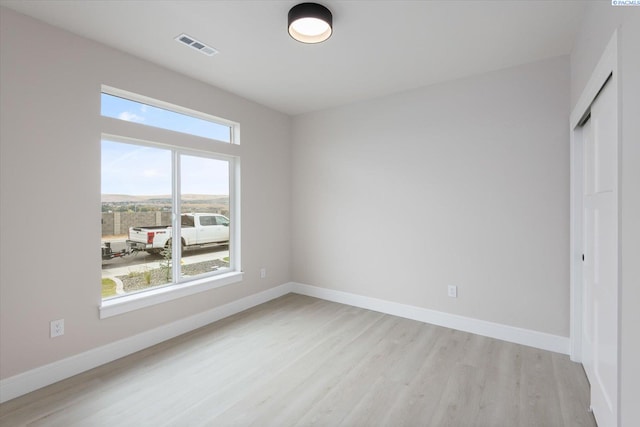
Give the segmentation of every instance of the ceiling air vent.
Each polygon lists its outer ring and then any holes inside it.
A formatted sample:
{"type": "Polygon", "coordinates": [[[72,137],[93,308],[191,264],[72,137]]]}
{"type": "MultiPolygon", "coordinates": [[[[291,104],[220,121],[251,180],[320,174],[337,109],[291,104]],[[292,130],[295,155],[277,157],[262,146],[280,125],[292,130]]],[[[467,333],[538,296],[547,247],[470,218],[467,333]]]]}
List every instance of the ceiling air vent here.
{"type": "Polygon", "coordinates": [[[175,40],[192,48],[208,56],[212,56],[218,53],[216,49],[205,44],[201,42],[190,36],[183,33],[175,38],[175,40]]]}

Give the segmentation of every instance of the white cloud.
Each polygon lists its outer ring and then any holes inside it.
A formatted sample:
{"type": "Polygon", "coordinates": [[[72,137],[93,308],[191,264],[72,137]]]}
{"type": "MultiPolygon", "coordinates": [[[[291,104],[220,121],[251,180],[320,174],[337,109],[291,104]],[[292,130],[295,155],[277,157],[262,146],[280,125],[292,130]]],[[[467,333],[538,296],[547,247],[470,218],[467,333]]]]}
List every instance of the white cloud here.
{"type": "Polygon", "coordinates": [[[122,120],[133,122],[137,122],[140,123],[145,121],[144,117],[139,116],[134,113],[133,113],[125,111],[118,115],[118,118],[122,120]]]}
{"type": "Polygon", "coordinates": [[[162,175],[161,172],[156,169],[149,169],[142,171],[142,176],[149,178],[157,177],[162,175]]]}

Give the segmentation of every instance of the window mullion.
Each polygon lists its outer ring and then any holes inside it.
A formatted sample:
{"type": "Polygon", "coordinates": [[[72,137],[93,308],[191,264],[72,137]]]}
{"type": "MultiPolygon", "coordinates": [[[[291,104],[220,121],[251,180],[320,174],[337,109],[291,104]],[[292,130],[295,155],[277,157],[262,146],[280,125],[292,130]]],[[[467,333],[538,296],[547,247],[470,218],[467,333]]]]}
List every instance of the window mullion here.
{"type": "Polygon", "coordinates": [[[236,209],[239,205],[240,199],[235,197],[235,196],[239,182],[239,177],[237,159],[233,159],[229,161],[228,179],[229,181],[229,217],[236,219],[230,223],[230,238],[228,247],[230,263],[230,268],[234,269],[241,264],[239,260],[240,254],[236,249],[239,240],[239,215],[236,215],[236,209]]]}
{"type": "Polygon", "coordinates": [[[180,263],[182,255],[181,234],[181,196],[180,173],[180,153],[176,150],[172,150],[172,189],[173,219],[172,225],[174,230],[172,243],[172,277],[174,283],[179,283],[181,280],[181,267],[180,263]]]}

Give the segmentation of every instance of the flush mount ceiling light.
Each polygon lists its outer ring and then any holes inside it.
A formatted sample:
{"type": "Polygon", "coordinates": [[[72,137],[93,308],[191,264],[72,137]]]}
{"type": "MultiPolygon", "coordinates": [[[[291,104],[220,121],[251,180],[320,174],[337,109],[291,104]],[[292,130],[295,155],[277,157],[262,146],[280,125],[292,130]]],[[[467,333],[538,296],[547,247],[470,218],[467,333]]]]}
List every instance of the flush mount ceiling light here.
{"type": "Polygon", "coordinates": [[[300,42],[310,44],[323,42],[331,36],[332,32],[332,14],[326,7],[316,3],[302,3],[291,8],[288,14],[288,31],[291,37],[300,42]]]}

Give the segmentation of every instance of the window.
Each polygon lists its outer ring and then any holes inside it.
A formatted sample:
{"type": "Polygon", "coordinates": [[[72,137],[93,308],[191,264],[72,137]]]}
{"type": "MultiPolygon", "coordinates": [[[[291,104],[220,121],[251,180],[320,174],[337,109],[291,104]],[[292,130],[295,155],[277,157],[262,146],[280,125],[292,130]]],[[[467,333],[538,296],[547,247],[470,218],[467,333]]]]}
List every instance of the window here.
{"type": "Polygon", "coordinates": [[[181,218],[181,225],[183,228],[186,227],[193,227],[195,226],[194,219],[192,216],[182,215],[181,218]]]}
{"type": "Polygon", "coordinates": [[[217,225],[216,221],[214,216],[202,216],[200,219],[200,224],[203,226],[208,226],[217,225]]]}
{"type": "Polygon", "coordinates": [[[191,111],[190,114],[181,113],[112,95],[102,92],[101,97],[101,112],[102,116],[114,118],[160,128],[208,138],[230,143],[232,130],[231,126],[194,116],[203,116],[203,114],[191,111]]]}
{"type": "MultiPolygon", "coordinates": [[[[172,292],[180,296],[240,280],[238,238],[239,215],[235,206],[237,187],[235,180],[239,160],[238,156],[216,150],[217,143],[232,144],[235,126],[209,119],[210,126],[198,125],[198,133],[203,129],[210,131],[206,136],[194,132],[194,117],[102,92],[102,116],[130,121],[138,113],[142,114],[135,121],[169,130],[167,138],[175,138],[175,145],[150,141],[133,139],[125,135],[104,134],[101,144],[102,220],[102,299],[101,316],[105,318],[103,311],[116,313],[130,310],[121,308],[134,300],[133,309],[153,303],[140,303],[142,299],[165,301],[172,292]],[[200,144],[195,150],[176,131],[212,139],[210,150],[202,151],[200,144]]],[[[198,113],[197,121],[204,121],[204,114],[198,113]]]]}

